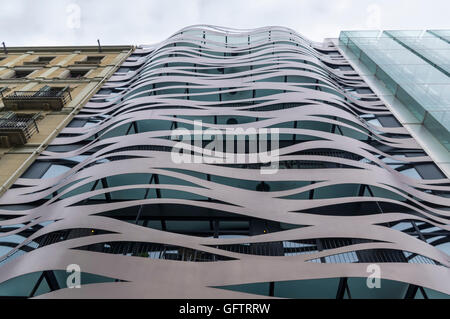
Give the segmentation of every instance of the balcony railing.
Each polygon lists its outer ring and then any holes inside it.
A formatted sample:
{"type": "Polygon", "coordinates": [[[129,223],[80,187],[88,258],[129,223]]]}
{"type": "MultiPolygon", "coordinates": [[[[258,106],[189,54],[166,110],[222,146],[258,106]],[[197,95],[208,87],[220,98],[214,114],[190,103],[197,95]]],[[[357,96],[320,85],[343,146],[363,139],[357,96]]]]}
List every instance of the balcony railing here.
{"type": "Polygon", "coordinates": [[[7,95],[0,94],[5,106],[7,110],[33,109],[46,110],[59,110],[68,102],[72,99],[70,92],[68,87],[61,89],[54,89],[34,91],[15,91],[7,95]]]}
{"type": "Polygon", "coordinates": [[[30,66],[31,64],[31,66],[35,65],[44,66],[48,64],[50,62],[46,61],[27,61],[23,62],[24,67],[25,66],[30,66]]]}
{"type": "Polygon", "coordinates": [[[102,62],[99,60],[83,60],[85,61],[81,60],[83,61],[75,61],[74,64],[78,65],[82,64],[81,65],[87,64],[85,65],[98,65],[102,62]]]}
{"type": "Polygon", "coordinates": [[[10,112],[0,119],[0,147],[8,147],[20,145],[24,145],[31,137],[35,133],[39,131],[36,120],[39,114],[15,114],[12,112],[10,112]]]}

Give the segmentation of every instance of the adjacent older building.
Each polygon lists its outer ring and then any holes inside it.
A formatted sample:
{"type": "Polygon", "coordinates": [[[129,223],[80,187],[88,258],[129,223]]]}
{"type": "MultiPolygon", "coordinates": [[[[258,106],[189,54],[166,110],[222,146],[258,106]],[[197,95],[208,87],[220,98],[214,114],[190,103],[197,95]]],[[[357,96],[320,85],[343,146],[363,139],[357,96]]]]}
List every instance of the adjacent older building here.
{"type": "Polygon", "coordinates": [[[25,170],[45,147],[72,118],[87,101],[111,75],[132,51],[132,46],[85,46],[81,47],[5,47],[0,52],[0,195],[4,192],[25,170]]]}
{"type": "Polygon", "coordinates": [[[361,59],[351,55],[343,36],[315,44],[287,27],[267,27],[251,30],[239,30],[210,26],[193,26],[182,29],[161,43],[138,47],[58,135],[0,199],[0,295],[16,297],[67,298],[352,298],[447,298],[450,293],[449,252],[450,182],[444,153],[429,145],[399,113],[398,97],[383,91],[384,84],[375,75],[365,73],[361,59]]]}

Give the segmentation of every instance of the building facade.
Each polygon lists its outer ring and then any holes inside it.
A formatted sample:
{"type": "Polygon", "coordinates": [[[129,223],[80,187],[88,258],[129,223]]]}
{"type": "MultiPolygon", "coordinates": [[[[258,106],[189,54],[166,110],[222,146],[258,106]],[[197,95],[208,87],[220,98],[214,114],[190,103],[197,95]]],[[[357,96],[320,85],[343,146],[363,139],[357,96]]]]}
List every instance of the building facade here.
{"type": "Polygon", "coordinates": [[[118,67],[132,51],[132,46],[85,46],[81,47],[4,47],[0,54],[0,195],[9,188],[12,184],[26,169],[55,136],[66,126],[77,112],[114,72],[118,67]]]}
{"type": "Polygon", "coordinates": [[[334,39],[315,44],[290,29],[279,27],[239,30],[210,26],[192,26],[183,29],[157,45],[138,47],[49,145],[0,199],[1,232],[0,295],[18,297],[67,298],[348,298],[447,298],[450,293],[449,222],[450,178],[396,114],[392,105],[375,93],[380,88],[370,85],[359,68],[359,59],[349,55],[343,42],[334,39]]]}
{"type": "Polygon", "coordinates": [[[377,94],[389,104],[396,116],[433,158],[436,164],[449,176],[450,172],[450,160],[449,156],[450,140],[449,130],[450,126],[450,30],[427,30],[423,31],[343,31],[337,43],[344,52],[349,60],[355,62],[360,74],[373,86],[378,89],[377,94]]]}

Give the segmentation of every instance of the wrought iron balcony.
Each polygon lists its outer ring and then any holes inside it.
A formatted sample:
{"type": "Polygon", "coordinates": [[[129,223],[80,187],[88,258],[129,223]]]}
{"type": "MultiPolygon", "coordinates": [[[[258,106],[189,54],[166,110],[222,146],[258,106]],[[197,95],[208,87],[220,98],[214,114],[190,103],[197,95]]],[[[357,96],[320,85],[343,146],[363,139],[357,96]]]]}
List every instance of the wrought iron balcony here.
{"type": "Polygon", "coordinates": [[[7,114],[0,118],[0,147],[6,147],[17,146],[26,144],[31,137],[34,133],[39,132],[36,120],[39,114],[16,114],[12,112],[8,112],[7,114]]]}
{"type": "Polygon", "coordinates": [[[48,64],[48,61],[26,61],[22,63],[24,64],[22,65],[27,66],[34,66],[32,65],[44,66],[48,64]]]}
{"type": "Polygon", "coordinates": [[[81,60],[83,61],[75,61],[74,64],[77,65],[99,65],[100,63],[100,61],[98,60],[83,60],[85,61],[81,60]]]}
{"type": "Polygon", "coordinates": [[[68,102],[72,99],[68,86],[60,89],[54,88],[36,91],[15,91],[7,95],[0,94],[6,110],[19,110],[26,109],[49,110],[60,110],[68,102]]]}
{"type": "Polygon", "coordinates": [[[87,56],[85,60],[77,61],[74,62],[75,65],[100,65],[102,60],[103,60],[104,56],[87,56]]]}

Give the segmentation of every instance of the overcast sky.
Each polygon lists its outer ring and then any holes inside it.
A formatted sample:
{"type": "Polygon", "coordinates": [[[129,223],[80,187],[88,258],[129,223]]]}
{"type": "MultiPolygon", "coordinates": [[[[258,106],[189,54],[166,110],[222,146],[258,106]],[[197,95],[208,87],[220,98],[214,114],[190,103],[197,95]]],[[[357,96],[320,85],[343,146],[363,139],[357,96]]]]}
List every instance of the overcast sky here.
{"type": "Polygon", "coordinates": [[[320,41],[327,37],[338,37],[340,30],[367,29],[450,29],[450,0],[94,0],[0,0],[0,42],[5,42],[7,46],[70,45],[95,45],[98,38],[102,44],[152,44],[163,40],[182,27],[194,24],[212,24],[237,28],[250,28],[271,25],[278,25],[290,27],[310,39],[320,41]]]}

